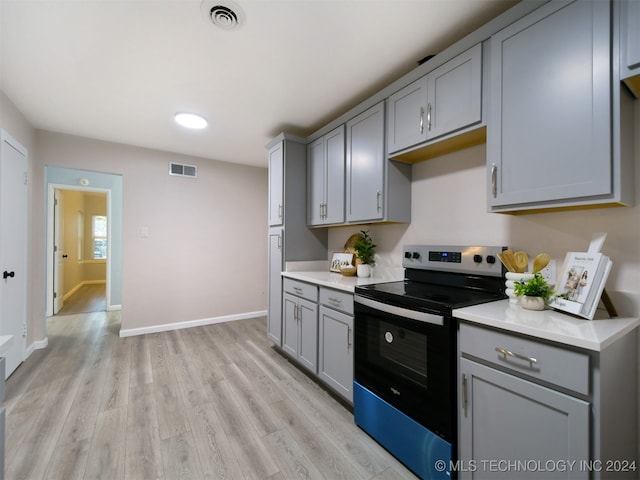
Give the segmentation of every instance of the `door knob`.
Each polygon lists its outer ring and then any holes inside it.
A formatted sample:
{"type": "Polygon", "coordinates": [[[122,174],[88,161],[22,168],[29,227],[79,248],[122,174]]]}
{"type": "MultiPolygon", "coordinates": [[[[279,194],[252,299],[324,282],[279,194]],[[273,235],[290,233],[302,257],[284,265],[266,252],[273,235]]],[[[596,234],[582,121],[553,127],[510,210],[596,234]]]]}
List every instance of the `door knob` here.
{"type": "Polygon", "coordinates": [[[15,278],[15,273],[14,271],[8,272],[9,271],[4,271],[3,274],[3,279],[7,279],[9,277],[13,278],[14,276],[15,278]]]}

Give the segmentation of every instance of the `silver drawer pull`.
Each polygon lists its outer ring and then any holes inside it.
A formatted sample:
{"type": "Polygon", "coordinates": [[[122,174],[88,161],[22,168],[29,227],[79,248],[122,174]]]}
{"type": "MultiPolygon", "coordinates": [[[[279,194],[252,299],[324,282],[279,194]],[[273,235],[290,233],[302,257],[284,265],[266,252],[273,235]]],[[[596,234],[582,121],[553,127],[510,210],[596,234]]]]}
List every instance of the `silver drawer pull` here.
{"type": "Polygon", "coordinates": [[[329,297],[328,300],[333,303],[337,305],[341,305],[341,303],[342,303],[340,299],[332,298],[334,297],[329,297]]]}
{"type": "Polygon", "coordinates": [[[297,293],[301,293],[304,291],[299,287],[293,286],[292,289],[297,293]]]}
{"type": "Polygon", "coordinates": [[[497,347],[495,347],[495,351],[503,355],[505,360],[507,359],[507,356],[522,360],[529,362],[531,369],[533,365],[537,363],[537,359],[536,359],[532,357],[528,357],[514,353],[510,351],[503,348],[497,347]]]}

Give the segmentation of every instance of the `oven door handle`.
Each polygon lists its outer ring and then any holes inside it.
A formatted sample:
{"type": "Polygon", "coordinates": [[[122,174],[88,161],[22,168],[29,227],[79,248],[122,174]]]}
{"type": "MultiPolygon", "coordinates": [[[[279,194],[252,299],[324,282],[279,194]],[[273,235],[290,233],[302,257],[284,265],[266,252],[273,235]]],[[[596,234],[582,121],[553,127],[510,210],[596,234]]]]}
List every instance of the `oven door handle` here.
{"type": "Polygon", "coordinates": [[[444,317],[440,315],[436,315],[395,306],[369,299],[361,296],[355,295],[354,297],[354,301],[365,306],[390,314],[422,322],[440,326],[444,325],[444,317]]]}

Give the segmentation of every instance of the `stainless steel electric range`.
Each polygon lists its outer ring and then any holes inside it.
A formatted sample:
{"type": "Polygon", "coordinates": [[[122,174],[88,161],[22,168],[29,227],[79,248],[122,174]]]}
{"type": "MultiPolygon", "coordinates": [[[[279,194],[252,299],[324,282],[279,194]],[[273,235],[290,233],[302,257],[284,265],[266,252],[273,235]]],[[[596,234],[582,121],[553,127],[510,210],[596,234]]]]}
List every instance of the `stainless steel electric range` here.
{"type": "Polygon", "coordinates": [[[504,293],[503,268],[496,255],[507,247],[406,245],[403,250],[404,281],[383,283],[356,287],[354,299],[355,326],[354,375],[354,417],[357,424],[420,477],[431,479],[451,479],[451,463],[456,460],[457,442],[457,321],[452,315],[453,309],[507,298],[504,293]]]}

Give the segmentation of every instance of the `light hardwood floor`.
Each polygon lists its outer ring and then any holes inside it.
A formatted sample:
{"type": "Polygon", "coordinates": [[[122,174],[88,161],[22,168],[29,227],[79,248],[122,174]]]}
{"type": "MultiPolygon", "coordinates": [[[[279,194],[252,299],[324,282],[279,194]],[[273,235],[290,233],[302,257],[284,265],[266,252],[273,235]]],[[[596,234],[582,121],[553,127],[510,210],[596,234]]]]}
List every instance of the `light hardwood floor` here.
{"type": "Polygon", "coordinates": [[[63,305],[58,314],[61,315],[96,312],[106,310],[106,286],[103,282],[102,284],[87,284],[82,286],[72,295],[64,301],[63,305]]]}
{"type": "Polygon", "coordinates": [[[98,312],[89,314],[57,316],[47,321],[49,347],[35,352],[7,379],[5,406],[7,410],[5,479],[18,479],[214,479],[286,479],[299,478],[328,479],[416,479],[413,475],[353,423],[353,414],[272,348],[266,338],[266,320],[261,318],[119,339],[119,312],[98,312]]]}

